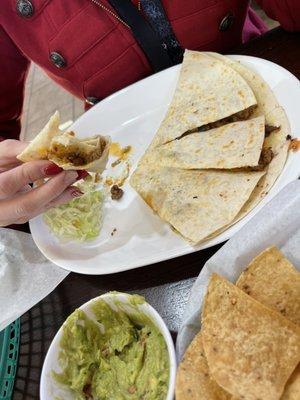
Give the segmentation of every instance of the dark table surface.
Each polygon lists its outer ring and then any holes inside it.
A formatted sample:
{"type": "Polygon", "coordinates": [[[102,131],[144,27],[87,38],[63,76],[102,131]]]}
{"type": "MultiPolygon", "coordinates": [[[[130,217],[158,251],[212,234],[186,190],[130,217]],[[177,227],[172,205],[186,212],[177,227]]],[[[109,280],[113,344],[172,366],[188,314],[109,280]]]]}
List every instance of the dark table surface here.
{"type": "MultiPolygon", "coordinates": [[[[192,285],[205,263],[221,246],[221,245],[199,252],[139,269],[112,275],[100,276],[86,276],[72,273],[48,296],[24,315],[21,319],[21,336],[20,355],[13,400],[26,399],[39,399],[39,380],[43,362],[48,348],[56,332],[65,319],[74,309],[90,299],[111,290],[116,290],[131,293],[137,293],[145,296],[148,302],[155,307],[164,319],[175,339],[185,305],[192,285]]],[[[263,58],[274,62],[284,67],[300,78],[300,34],[289,34],[278,28],[240,48],[234,50],[233,54],[244,54],[263,58]]],[[[26,231],[28,228],[25,224],[21,229],[26,231]]]]}

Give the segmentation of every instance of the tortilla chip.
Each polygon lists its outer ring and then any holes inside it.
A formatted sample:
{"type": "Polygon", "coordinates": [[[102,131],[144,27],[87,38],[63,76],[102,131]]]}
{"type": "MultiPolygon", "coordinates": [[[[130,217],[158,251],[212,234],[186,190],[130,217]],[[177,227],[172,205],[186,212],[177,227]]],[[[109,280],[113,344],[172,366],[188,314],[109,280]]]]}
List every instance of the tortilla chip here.
{"type": "Polygon", "coordinates": [[[203,348],[201,333],[198,334],[191,343],[186,352],[178,368],[176,382],[176,400],[230,400],[232,396],[219,387],[216,383],[210,376],[208,367],[203,348]]]}
{"type": "Polygon", "coordinates": [[[249,265],[239,278],[236,284],[239,288],[258,301],[271,308],[279,312],[284,316],[296,324],[300,325],[300,274],[295,268],[276,247],[270,247],[257,256],[249,265]]]}
{"type": "Polygon", "coordinates": [[[155,138],[156,145],[168,142],[177,138],[187,131],[220,120],[247,109],[256,105],[256,99],[251,89],[244,79],[229,66],[200,52],[186,50],[184,54],[184,58],[176,88],[172,101],[165,118],[160,127],[155,138]]]}
{"type": "Polygon", "coordinates": [[[132,176],[130,182],[133,187],[150,207],[164,220],[172,226],[184,237],[194,243],[198,243],[218,229],[232,221],[248,198],[258,181],[264,173],[260,171],[252,172],[237,172],[209,170],[183,170],[172,168],[160,168],[146,161],[140,164],[132,176]]]}
{"type": "Polygon", "coordinates": [[[158,147],[153,152],[153,154],[162,166],[173,167],[187,169],[207,169],[211,168],[218,169],[226,169],[239,168],[251,166],[257,166],[259,161],[265,136],[265,121],[263,116],[249,120],[236,122],[227,124],[220,127],[203,132],[199,132],[193,133],[158,147]]]}
{"type": "Polygon", "coordinates": [[[281,398],[281,400],[299,400],[300,398],[300,364],[298,364],[298,366],[288,381],[283,394],[281,398]]]}
{"type": "MultiPolygon", "coordinates": [[[[236,284],[238,287],[260,302],[278,311],[287,318],[300,326],[300,274],[295,268],[276,247],[270,247],[256,257],[249,265],[239,278],[236,284]]],[[[287,383],[281,400],[300,400],[300,366],[299,364],[292,376],[287,383]]]]}
{"type": "Polygon", "coordinates": [[[300,360],[300,327],[296,325],[278,313],[253,299],[234,285],[213,273],[207,292],[202,317],[202,331],[203,345],[211,375],[222,388],[234,396],[246,400],[279,400],[287,382],[300,360]]]}

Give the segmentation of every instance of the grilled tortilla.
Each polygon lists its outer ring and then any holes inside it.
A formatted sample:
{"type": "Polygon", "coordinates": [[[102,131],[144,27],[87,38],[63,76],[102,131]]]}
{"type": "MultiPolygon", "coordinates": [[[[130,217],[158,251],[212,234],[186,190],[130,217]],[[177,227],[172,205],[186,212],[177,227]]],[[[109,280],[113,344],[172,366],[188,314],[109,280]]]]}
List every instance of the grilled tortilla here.
{"type": "Polygon", "coordinates": [[[147,155],[141,163],[131,177],[130,183],[145,201],[163,220],[167,222],[184,237],[195,244],[203,240],[214,232],[233,220],[250,195],[259,180],[264,175],[263,171],[248,172],[242,171],[233,172],[224,170],[185,170],[174,168],[160,167],[147,161],[147,155]]]}
{"type": "Polygon", "coordinates": [[[203,53],[186,50],[177,85],[171,104],[152,144],[157,145],[165,143],[175,139],[181,136],[186,132],[202,126],[222,120],[231,116],[235,115],[235,119],[247,119],[250,115],[249,110],[253,110],[257,103],[254,95],[251,89],[244,79],[236,71],[226,64],[203,53]]]}
{"type": "Polygon", "coordinates": [[[106,166],[109,152],[110,138],[99,135],[84,139],[76,138],[73,132],[63,132],[59,129],[60,119],[57,111],[50,119],[46,126],[43,129],[27,147],[17,158],[24,162],[39,160],[50,160],[65,170],[72,169],[80,170],[84,169],[90,172],[95,172],[102,173],[106,166]]]}
{"type": "Polygon", "coordinates": [[[152,153],[153,157],[163,166],[173,167],[187,169],[227,169],[258,166],[265,135],[265,121],[263,115],[262,116],[249,120],[230,123],[220,127],[203,132],[192,133],[180,139],[172,141],[154,149],[152,153]]]}
{"type": "Polygon", "coordinates": [[[244,79],[251,88],[257,101],[257,106],[252,116],[265,115],[266,127],[275,127],[280,128],[272,131],[270,135],[265,139],[264,148],[271,148],[273,152],[274,156],[267,169],[266,173],[239,214],[235,222],[243,217],[253,209],[269,191],[276,181],[283,169],[288,155],[289,141],[287,139],[291,133],[290,125],[286,114],[283,108],[279,104],[272,90],[260,75],[240,63],[220,54],[214,53],[204,53],[213,59],[217,59],[233,69],[244,79]]]}

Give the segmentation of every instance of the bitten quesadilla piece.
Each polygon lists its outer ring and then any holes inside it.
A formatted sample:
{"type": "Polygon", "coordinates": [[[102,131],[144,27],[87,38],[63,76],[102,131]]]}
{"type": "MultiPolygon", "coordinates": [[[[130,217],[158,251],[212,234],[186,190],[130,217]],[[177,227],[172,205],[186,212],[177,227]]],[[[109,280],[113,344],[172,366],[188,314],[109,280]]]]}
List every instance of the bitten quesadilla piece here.
{"type": "Polygon", "coordinates": [[[217,274],[213,274],[210,281],[206,296],[202,318],[202,336],[204,349],[211,375],[222,388],[234,396],[246,400],[279,400],[282,394],[286,383],[300,360],[300,327],[296,325],[275,311],[263,305],[217,274]]]}
{"type": "Polygon", "coordinates": [[[161,218],[172,226],[185,238],[194,243],[198,243],[215,231],[232,221],[248,198],[258,181],[264,173],[260,171],[250,172],[240,171],[236,172],[209,170],[182,170],[174,168],[161,168],[148,162],[146,156],[131,177],[130,183],[145,201],[161,218]]]}
{"type": "Polygon", "coordinates": [[[263,116],[249,120],[236,122],[203,132],[198,132],[190,134],[178,140],[175,140],[158,147],[153,151],[153,155],[158,163],[163,166],[174,167],[186,169],[227,169],[257,166],[259,161],[265,136],[265,121],[263,116]]]}
{"type": "MultiPolygon", "coordinates": [[[[154,143],[161,144],[173,140],[179,137],[187,131],[224,119],[238,113],[244,113],[248,115],[247,110],[256,106],[256,99],[251,89],[244,79],[229,66],[219,60],[211,58],[203,53],[186,50],[184,56],[184,58],[175,92],[171,104],[165,117],[158,131],[154,143]]],[[[239,119],[247,119],[241,114],[239,119]]]]}
{"type": "Polygon", "coordinates": [[[300,325],[300,274],[296,269],[285,257],[280,250],[275,247],[270,247],[257,256],[248,266],[239,278],[236,284],[239,288],[258,301],[271,308],[279,312],[284,316],[296,324],[300,325]]]}
{"type": "Polygon", "coordinates": [[[46,126],[43,129],[27,147],[17,158],[24,162],[39,160],[50,160],[65,170],[72,169],[80,170],[84,169],[90,172],[96,172],[101,173],[105,168],[107,163],[109,152],[110,138],[99,135],[83,139],[76,138],[74,132],[64,132],[59,129],[59,114],[57,111],[50,119],[46,126]]]}
{"type": "Polygon", "coordinates": [[[59,112],[57,110],[50,118],[48,122],[45,126],[35,138],[35,139],[31,141],[24,151],[16,157],[21,161],[26,162],[37,160],[47,160],[48,151],[52,139],[60,132],[59,128],[60,122],[59,112]]]}
{"type": "Polygon", "coordinates": [[[178,368],[176,380],[176,400],[230,400],[232,397],[219,386],[215,382],[210,375],[202,344],[201,331],[193,340],[187,350],[178,368]]]}

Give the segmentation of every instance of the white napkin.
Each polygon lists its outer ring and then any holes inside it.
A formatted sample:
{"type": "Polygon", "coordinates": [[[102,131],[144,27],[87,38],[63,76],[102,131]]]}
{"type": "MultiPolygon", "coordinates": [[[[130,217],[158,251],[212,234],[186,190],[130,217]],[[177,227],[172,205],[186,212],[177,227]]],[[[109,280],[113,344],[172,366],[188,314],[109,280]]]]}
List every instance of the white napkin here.
{"type": "Polygon", "coordinates": [[[0,331],[36,304],[54,290],[57,285],[68,275],[68,272],[56,266],[45,258],[40,252],[34,243],[30,234],[9,229],[4,228],[0,228],[0,331]]]}
{"type": "Polygon", "coordinates": [[[289,184],[224,245],[215,255],[208,260],[199,275],[192,288],[189,300],[183,317],[183,321],[179,331],[176,348],[178,360],[180,360],[189,344],[195,335],[200,329],[200,318],[202,303],[206,290],[210,275],[215,272],[234,283],[242,272],[253,258],[269,246],[276,245],[296,267],[300,270],[300,180],[289,184]]]}

